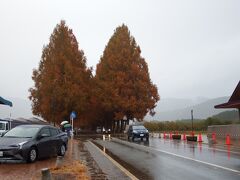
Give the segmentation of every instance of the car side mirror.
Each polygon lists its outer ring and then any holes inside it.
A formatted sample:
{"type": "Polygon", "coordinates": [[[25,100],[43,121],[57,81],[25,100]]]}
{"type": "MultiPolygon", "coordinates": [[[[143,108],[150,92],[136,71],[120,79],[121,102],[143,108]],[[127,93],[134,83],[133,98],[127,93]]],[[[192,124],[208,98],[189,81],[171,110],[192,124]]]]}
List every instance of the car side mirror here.
{"type": "Polygon", "coordinates": [[[38,139],[43,139],[41,138],[49,137],[49,135],[47,134],[40,134],[38,137],[38,139]]]}

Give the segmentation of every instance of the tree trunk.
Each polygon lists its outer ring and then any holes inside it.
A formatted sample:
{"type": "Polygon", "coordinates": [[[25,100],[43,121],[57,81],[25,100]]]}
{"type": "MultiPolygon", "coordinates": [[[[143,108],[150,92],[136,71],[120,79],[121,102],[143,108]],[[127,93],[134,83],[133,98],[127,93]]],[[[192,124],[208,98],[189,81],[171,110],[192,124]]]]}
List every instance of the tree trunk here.
{"type": "Polygon", "coordinates": [[[123,131],[123,122],[125,121],[121,120],[121,126],[120,133],[124,132],[123,131]]]}
{"type": "Polygon", "coordinates": [[[115,133],[115,121],[113,119],[112,124],[112,132],[115,133]]]}
{"type": "Polygon", "coordinates": [[[116,131],[118,134],[119,130],[119,120],[117,120],[117,126],[116,131]]]}

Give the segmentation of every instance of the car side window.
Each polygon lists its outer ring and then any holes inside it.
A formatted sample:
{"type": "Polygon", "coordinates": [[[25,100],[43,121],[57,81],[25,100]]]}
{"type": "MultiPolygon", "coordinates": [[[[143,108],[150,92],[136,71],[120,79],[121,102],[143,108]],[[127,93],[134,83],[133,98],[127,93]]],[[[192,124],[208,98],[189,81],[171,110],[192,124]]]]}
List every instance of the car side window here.
{"type": "Polygon", "coordinates": [[[43,128],[40,132],[40,134],[46,134],[50,136],[50,133],[49,128],[43,128]]]}
{"type": "Polygon", "coordinates": [[[9,130],[9,126],[10,125],[6,124],[6,130],[9,130]]]}
{"type": "Polygon", "coordinates": [[[53,128],[50,128],[51,136],[56,136],[58,134],[58,130],[53,128]]]}

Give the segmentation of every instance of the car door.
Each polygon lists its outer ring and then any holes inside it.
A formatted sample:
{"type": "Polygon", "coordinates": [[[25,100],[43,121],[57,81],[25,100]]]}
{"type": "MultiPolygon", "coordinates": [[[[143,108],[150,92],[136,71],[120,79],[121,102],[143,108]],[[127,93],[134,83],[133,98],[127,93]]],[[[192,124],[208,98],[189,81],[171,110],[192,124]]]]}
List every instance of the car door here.
{"type": "Polygon", "coordinates": [[[40,157],[46,157],[51,156],[53,152],[52,139],[49,128],[47,127],[43,127],[45,128],[42,128],[38,134],[37,143],[38,152],[40,157]],[[41,135],[48,135],[45,137],[41,137],[41,135]]]}
{"type": "Polygon", "coordinates": [[[59,132],[56,128],[50,128],[50,132],[51,134],[52,140],[53,154],[56,155],[57,154],[60,147],[60,142],[61,144],[60,139],[61,141],[59,134],[58,136],[59,132]]]}

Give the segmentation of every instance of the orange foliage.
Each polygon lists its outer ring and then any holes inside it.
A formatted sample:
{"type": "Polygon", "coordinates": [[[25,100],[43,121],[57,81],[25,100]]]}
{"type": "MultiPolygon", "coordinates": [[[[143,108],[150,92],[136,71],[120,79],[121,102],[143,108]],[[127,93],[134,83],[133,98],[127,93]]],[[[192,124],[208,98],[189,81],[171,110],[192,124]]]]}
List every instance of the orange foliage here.
{"type": "Polygon", "coordinates": [[[150,79],[147,64],[144,58],[140,56],[141,52],[140,47],[136,43],[134,37],[131,36],[127,26],[123,25],[116,29],[113,35],[110,39],[106,47],[98,65],[97,64],[96,77],[96,83],[99,90],[98,99],[99,97],[99,103],[105,112],[112,112],[114,115],[114,119],[121,120],[125,116],[129,119],[137,118],[140,122],[148,112],[152,112],[156,105],[156,103],[159,99],[159,97],[156,85],[153,84],[150,79]]]}
{"type": "Polygon", "coordinates": [[[78,115],[77,122],[86,115],[86,109],[89,109],[90,104],[89,103],[91,88],[90,82],[92,77],[91,69],[86,68],[86,59],[82,50],[78,50],[78,43],[71,30],[66,26],[64,21],[61,21],[56,27],[51,35],[49,44],[43,48],[41,60],[39,66],[39,68],[34,70],[32,78],[35,83],[34,87],[30,89],[30,100],[32,100],[32,109],[34,114],[42,117],[48,121],[59,124],[62,120],[68,120],[71,111],[75,110],[78,115]]]}
{"type": "Polygon", "coordinates": [[[136,119],[141,121],[148,112],[153,115],[156,104],[159,99],[157,88],[151,81],[148,70],[148,66],[145,60],[141,55],[141,51],[134,38],[130,33],[127,26],[123,25],[117,28],[109,41],[97,66],[95,78],[92,75],[92,69],[86,68],[86,58],[82,50],[79,50],[78,43],[71,29],[66,26],[63,20],[56,27],[51,35],[49,44],[44,46],[40,63],[38,69],[33,70],[33,74],[32,78],[34,82],[34,87],[30,88],[30,99],[32,102],[32,109],[34,114],[42,117],[48,121],[59,124],[61,121],[69,119],[69,115],[72,110],[77,111],[77,118],[74,125],[81,126],[94,126],[108,124],[112,124],[114,120],[122,120],[125,115],[129,119],[136,119]]]}

